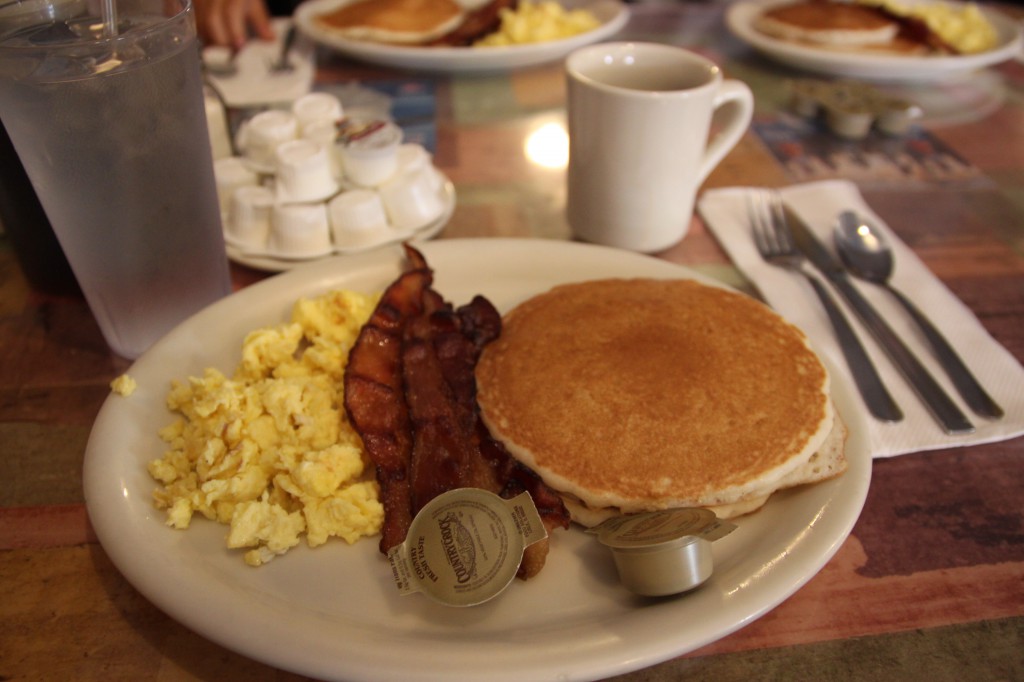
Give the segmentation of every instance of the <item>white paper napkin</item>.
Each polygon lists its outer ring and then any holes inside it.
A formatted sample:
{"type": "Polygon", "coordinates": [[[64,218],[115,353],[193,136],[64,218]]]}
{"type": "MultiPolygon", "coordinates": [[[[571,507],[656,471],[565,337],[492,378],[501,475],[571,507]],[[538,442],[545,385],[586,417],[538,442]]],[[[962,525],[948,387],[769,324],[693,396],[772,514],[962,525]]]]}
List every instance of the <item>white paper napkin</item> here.
{"type": "MultiPolygon", "coordinates": [[[[870,431],[870,445],[873,456],[880,457],[1001,440],[1024,434],[1024,367],[987,333],[970,310],[951,293],[867,205],[854,184],[843,181],[825,181],[792,186],[781,190],[785,201],[834,253],[832,230],[836,216],[844,209],[854,209],[869,218],[886,234],[894,250],[895,268],[892,284],[914,301],[946,338],[1006,415],[999,421],[975,415],[964,403],[904,309],[880,286],[854,280],[855,284],[975,425],[975,433],[955,436],[945,434],[838,293],[828,288],[851,322],[905,417],[901,422],[889,424],[876,420],[863,408],[870,431]]],[[[706,191],[697,205],[701,216],[734,261],[774,309],[805,331],[819,350],[852,387],[852,379],[825,312],[806,279],[762,260],[753,243],[747,203],[750,193],[760,188],[728,188],[706,191]]]]}
{"type": "Polygon", "coordinates": [[[228,106],[237,108],[254,107],[293,101],[311,91],[315,72],[313,48],[301,35],[297,36],[289,55],[292,71],[276,73],[270,71],[269,67],[279,56],[283,41],[290,24],[289,19],[276,19],[273,23],[276,39],[269,41],[252,39],[235,56],[234,61],[237,71],[229,75],[208,74],[209,80],[221,95],[228,106]]]}

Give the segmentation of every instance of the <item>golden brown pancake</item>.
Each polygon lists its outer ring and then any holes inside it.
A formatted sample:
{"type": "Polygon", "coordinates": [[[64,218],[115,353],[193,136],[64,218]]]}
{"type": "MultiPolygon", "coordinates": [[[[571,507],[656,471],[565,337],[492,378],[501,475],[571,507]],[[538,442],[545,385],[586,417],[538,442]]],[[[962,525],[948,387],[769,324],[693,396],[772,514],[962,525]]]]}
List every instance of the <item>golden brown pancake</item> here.
{"type": "Polygon", "coordinates": [[[316,20],[324,27],[350,38],[396,43],[421,43],[436,39],[457,27],[466,16],[462,7],[453,0],[359,0],[319,16],[316,20]]]}
{"type": "Polygon", "coordinates": [[[799,2],[772,7],[761,14],[756,23],[758,30],[778,38],[836,48],[887,45],[895,39],[899,31],[899,24],[878,9],[852,2],[835,2],[823,0],[804,0],[799,2]]]}
{"type": "Polygon", "coordinates": [[[820,450],[834,427],[828,375],[802,333],[757,300],[732,291],[687,280],[599,280],[561,286],[522,303],[506,315],[502,335],[485,349],[477,368],[478,400],[485,423],[513,454],[564,495],[577,521],[588,525],[609,514],[683,506],[733,508],[739,514],[759,505],[820,450]]]}

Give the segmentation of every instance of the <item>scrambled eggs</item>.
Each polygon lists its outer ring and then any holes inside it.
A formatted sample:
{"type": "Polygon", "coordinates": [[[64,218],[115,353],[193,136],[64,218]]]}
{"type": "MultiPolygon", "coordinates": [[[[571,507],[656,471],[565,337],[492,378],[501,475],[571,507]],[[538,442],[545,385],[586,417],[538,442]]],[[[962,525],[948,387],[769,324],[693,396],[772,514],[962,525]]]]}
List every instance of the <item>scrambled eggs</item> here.
{"type": "Polygon", "coordinates": [[[504,46],[551,41],[566,38],[595,29],[601,24],[589,10],[578,9],[567,11],[560,5],[552,0],[535,3],[530,0],[522,0],[515,10],[504,9],[500,11],[501,21],[499,30],[475,42],[475,46],[504,46]]]}
{"type": "Polygon", "coordinates": [[[906,5],[890,0],[873,0],[868,3],[882,6],[897,15],[913,17],[921,20],[938,36],[961,54],[971,54],[987,51],[997,46],[998,38],[995,29],[976,4],[970,3],[960,7],[941,2],[934,2],[906,5]]]}
{"type": "Polygon", "coordinates": [[[126,397],[130,396],[137,389],[137,383],[134,378],[127,374],[123,374],[113,380],[110,385],[112,391],[117,394],[126,397]]]}
{"type": "Polygon", "coordinates": [[[376,297],[338,290],[314,299],[300,299],[293,308],[291,323],[252,331],[244,341],[241,361],[231,379],[212,367],[185,383],[174,381],[166,405],[181,416],[159,433],[170,446],[162,458],[150,462],[148,472],[163,485],[154,492],[155,507],[167,511],[167,524],[185,530],[196,513],[230,526],[226,541],[229,548],[249,548],[243,557],[248,565],[259,566],[297,545],[303,532],[310,547],[319,546],[335,535],[349,542],[378,533],[384,517],[378,487],[371,470],[365,470],[362,443],[347,419],[343,406],[343,374],[349,350],[376,303],[376,297]]]}

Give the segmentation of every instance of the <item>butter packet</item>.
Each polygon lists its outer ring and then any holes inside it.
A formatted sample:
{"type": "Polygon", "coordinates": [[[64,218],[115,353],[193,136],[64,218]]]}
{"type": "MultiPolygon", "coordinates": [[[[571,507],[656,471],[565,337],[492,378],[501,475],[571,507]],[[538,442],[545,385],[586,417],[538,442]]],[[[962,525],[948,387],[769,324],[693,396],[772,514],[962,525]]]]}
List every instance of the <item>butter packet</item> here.
{"type": "Polygon", "coordinates": [[[689,591],[701,585],[711,576],[713,569],[711,542],[726,536],[737,528],[734,524],[721,520],[710,510],[694,508],[676,508],[614,517],[586,531],[597,536],[600,543],[611,549],[621,582],[634,593],[646,596],[666,596],[689,591]]]}
{"type": "Polygon", "coordinates": [[[442,604],[462,607],[480,604],[499,595],[515,578],[526,547],[547,537],[547,532],[530,495],[524,492],[508,500],[485,490],[474,488],[459,488],[440,495],[423,507],[412,521],[405,541],[388,552],[394,580],[402,596],[419,592],[442,604]]]}
{"type": "Polygon", "coordinates": [[[798,115],[805,118],[822,117],[833,134],[848,139],[864,139],[874,128],[887,135],[898,136],[905,134],[913,123],[923,115],[922,109],[911,102],[888,96],[873,86],[866,83],[855,81],[827,81],[812,79],[801,79],[787,83],[792,96],[790,108],[798,115]]]}

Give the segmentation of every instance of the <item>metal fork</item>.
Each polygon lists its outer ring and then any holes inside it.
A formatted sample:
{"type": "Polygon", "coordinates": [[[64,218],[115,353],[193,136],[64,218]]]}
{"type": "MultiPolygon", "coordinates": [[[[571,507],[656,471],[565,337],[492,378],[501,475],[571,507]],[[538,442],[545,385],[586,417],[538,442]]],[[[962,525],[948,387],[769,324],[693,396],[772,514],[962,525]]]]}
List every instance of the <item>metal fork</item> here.
{"type": "Polygon", "coordinates": [[[755,244],[762,258],[769,263],[802,275],[808,280],[819,298],[830,320],[851,373],[865,403],[871,413],[880,420],[893,422],[902,420],[904,415],[887,390],[855,332],[837,304],[825,287],[805,266],[805,257],[797,248],[792,237],[781,199],[776,191],[767,190],[750,195],[748,202],[748,210],[755,244]]]}

